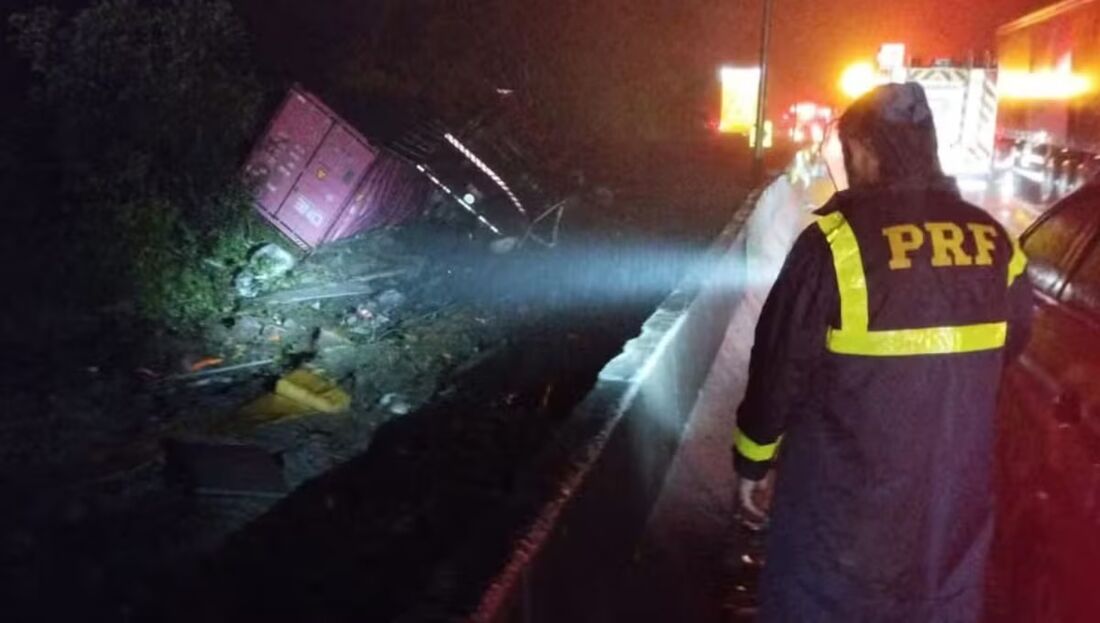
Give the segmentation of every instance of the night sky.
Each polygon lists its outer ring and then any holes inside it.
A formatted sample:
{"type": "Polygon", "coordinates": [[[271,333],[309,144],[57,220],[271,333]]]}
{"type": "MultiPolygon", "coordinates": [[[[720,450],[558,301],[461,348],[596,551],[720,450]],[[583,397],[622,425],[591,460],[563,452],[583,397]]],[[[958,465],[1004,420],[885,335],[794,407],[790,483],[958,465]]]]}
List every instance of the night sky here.
{"type": "MultiPolygon", "coordinates": [[[[775,0],[770,107],[772,115],[799,99],[838,100],[836,84],[842,69],[855,60],[871,60],[882,42],[905,41],[912,54],[923,58],[950,56],[964,58],[971,49],[979,59],[984,49],[993,50],[996,27],[1056,0],[775,0]]],[[[754,64],[758,54],[761,0],[521,0],[541,6],[539,13],[576,13],[591,29],[588,38],[605,41],[579,53],[590,71],[614,81],[614,74],[606,75],[602,47],[628,41],[625,45],[640,44],[640,53],[650,58],[660,54],[702,84],[713,79],[714,92],[699,104],[717,109],[717,68],[721,63],[754,64]],[[655,15],[662,41],[650,41],[655,30],[635,32],[639,14],[655,15]]],[[[315,3],[298,3],[293,0],[230,0],[245,16],[263,57],[275,52],[277,64],[296,69],[306,57],[324,64],[318,49],[338,48],[372,27],[383,0],[327,0],[315,3]]],[[[6,48],[0,59],[0,74],[9,86],[22,76],[6,48]]],[[[0,10],[0,17],[6,18],[6,11],[46,3],[40,0],[8,0],[0,10]]],[[[56,0],[48,4],[71,6],[87,5],[88,0],[56,0]]],[[[430,12],[441,0],[419,0],[415,6],[430,12]]],[[[302,70],[294,79],[307,79],[311,72],[302,70]]]]}
{"type": "MultiPolygon", "coordinates": [[[[1054,2],[1047,0],[774,0],[772,99],[772,109],[806,97],[836,97],[835,83],[842,69],[853,60],[872,60],[881,42],[900,41],[908,44],[912,54],[925,58],[951,56],[963,58],[972,48],[979,59],[982,50],[994,48],[994,34],[998,26],[1054,2]]],[[[710,33],[714,46],[732,62],[755,63],[762,0],[752,1],[730,1],[713,23],[724,25],[710,33]]]]}

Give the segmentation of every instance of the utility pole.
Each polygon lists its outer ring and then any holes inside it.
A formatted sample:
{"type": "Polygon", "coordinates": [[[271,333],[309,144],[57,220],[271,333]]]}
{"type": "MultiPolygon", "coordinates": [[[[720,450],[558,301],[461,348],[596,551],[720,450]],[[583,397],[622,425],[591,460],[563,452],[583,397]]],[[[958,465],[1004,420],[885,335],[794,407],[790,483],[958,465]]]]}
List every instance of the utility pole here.
{"type": "Polygon", "coordinates": [[[761,30],[760,69],[760,80],[758,89],[757,110],[754,132],[755,132],[754,157],[754,183],[762,183],[764,174],[764,126],[766,118],[765,109],[767,101],[768,57],[772,10],[772,0],[764,0],[762,24],[761,30]]]}

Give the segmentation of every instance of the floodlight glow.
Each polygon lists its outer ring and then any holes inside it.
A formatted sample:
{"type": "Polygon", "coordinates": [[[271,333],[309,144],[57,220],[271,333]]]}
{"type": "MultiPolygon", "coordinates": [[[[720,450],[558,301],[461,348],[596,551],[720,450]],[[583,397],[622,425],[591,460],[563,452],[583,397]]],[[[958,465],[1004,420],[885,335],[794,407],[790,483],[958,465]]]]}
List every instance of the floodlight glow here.
{"type": "Polygon", "coordinates": [[[722,93],[721,112],[718,131],[724,133],[745,133],[750,131],[756,123],[758,89],[760,84],[761,70],[757,67],[725,67],[720,70],[720,76],[722,93]]]}
{"type": "Polygon", "coordinates": [[[871,90],[881,82],[880,78],[873,64],[869,62],[859,62],[851,65],[842,72],[839,84],[841,92],[851,99],[857,99],[871,90]]]}

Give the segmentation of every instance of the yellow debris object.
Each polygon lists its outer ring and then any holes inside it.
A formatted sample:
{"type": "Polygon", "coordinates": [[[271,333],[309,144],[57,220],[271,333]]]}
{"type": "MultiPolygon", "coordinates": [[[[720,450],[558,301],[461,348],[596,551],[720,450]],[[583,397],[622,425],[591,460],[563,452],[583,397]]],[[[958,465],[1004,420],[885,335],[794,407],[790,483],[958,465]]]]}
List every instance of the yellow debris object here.
{"type": "Polygon", "coordinates": [[[241,408],[238,412],[244,423],[256,424],[294,418],[317,413],[317,409],[286,397],[272,393],[268,393],[254,400],[241,408]]]}
{"type": "Polygon", "coordinates": [[[238,415],[246,422],[255,424],[295,418],[320,412],[327,413],[338,413],[349,409],[351,397],[334,383],[309,370],[299,369],[286,375],[277,381],[274,393],[266,394],[247,404],[238,411],[238,415]]]}
{"type": "Polygon", "coordinates": [[[276,383],[275,394],[313,408],[318,411],[326,413],[338,413],[350,408],[350,396],[335,384],[308,370],[300,369],[287,374],[276,383]]]}

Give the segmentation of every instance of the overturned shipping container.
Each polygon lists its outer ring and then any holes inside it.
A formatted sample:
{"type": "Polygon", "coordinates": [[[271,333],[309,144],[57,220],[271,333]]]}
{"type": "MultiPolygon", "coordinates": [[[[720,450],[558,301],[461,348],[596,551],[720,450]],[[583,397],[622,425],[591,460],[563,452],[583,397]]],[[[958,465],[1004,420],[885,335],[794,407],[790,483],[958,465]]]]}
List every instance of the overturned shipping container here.
{"type": "Polygon", "coordinates": [[[296,86],[290,91],[246,162],[243,175],[255,198],[258,210],[284,234],[301,247],[308,249],[373,228],[399,223],[419,213],[434,187],[414,166],[370,142],[317,98],[296,86]]]}

